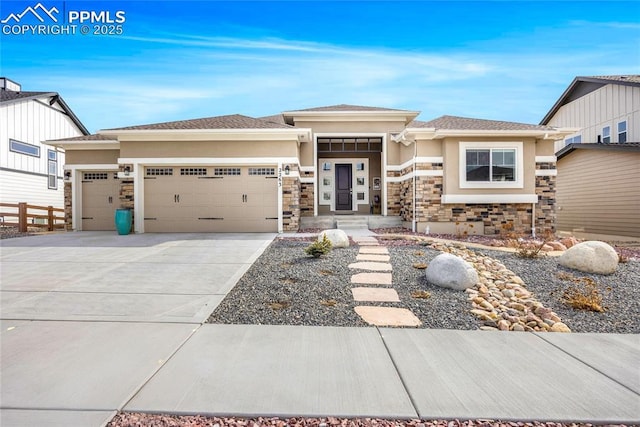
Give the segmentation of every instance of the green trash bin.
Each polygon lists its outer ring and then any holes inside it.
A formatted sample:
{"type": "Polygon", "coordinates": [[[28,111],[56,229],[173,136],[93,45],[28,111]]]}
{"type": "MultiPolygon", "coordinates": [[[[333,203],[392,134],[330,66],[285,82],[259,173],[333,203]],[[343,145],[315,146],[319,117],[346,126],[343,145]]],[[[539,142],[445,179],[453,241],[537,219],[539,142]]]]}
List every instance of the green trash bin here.
{"type": "Polygon", "coordinates": [[[119,235],[129,235],[131,228],[132,218],[131,209],[116,209],[115,214],[115,223],[116,229],[119,235]]]}

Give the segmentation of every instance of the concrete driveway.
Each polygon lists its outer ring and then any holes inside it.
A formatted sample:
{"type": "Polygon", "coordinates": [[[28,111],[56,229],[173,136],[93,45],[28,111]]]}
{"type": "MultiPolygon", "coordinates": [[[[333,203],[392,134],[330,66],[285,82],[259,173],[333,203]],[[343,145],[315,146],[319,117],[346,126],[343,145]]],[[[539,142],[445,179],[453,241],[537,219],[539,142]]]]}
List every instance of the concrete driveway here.
{"type": "Polygon", "coordinates": [[[207,317],[274,238],[276,234],[150,234],[119,236],[112,232],[81,232],[45,235],[0,241],[0,325],[1,360],[0,421],[1,426],[48,425],[103,425],[177,351],[207,317]]]}

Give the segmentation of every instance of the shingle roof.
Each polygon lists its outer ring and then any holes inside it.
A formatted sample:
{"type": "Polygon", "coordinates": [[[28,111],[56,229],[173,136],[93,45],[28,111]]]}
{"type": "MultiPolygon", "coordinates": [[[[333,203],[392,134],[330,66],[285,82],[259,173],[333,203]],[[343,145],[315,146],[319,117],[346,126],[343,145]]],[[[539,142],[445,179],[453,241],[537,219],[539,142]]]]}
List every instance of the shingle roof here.
{"type": "Polygon", "coordinates": [[[555,130],[553,127],[512,122],[477,119],[445,115],[433,120],[425,122],[421,121],[413,121],[406,127],[413,128],[431,128],[447,130],[489,130],[502,131],[539,130],[543,131],[550,130],[555,130]]]}
{"type": "Polygon", "coordinates": [[[636,142],[629,143],[573,143],[566,146],[559,150],[556,154],[558,160],[575,151],[580,149],[593,150],[615,151],[634,152],[640,152],[640,143],[636,142]]]}
{"type": "Polygon", "coordinates": [[[141,125],[110,129],[107,130],[185,130],[189,129],[198,130],[227,129],[285,129],[292,128],[292,126],[281,124],[237,114],[229,115],[187,120],[141,125]]]}
{"type": "Polygon", "coordinates": [[[280,124],[286,124],[284,118],[282,114],[277,114],[275,115],[260,117],[258,119],[267,121],[280,124]]]}
{"type": "Polygon", "coordinates": [[[5,102],[9,102],[27,99],[29,98],[44,97],[54,96],[59,95],[55,92],[46,92],[24,91],[20,91],[0,90],[0,103],[5,102]]]}
{"type": "Polygon", "coordinates": [[[337,105],[327,106],[308,108],[306,109],[294,110],[288,112],[330,112],[337,111],[335,112],[354,111],[409,111],[405,110],[387,108],[366,106],[353,105],[345,104],[341,104],[337,105]]]}
{"type": "Polygon", "coordinates": [[[587,78],[594,79],[613,82],[622,82],[635,83],[640,84],[640,75],[611,75],[607,76],[598,76],[584,77],[587,78]]]}
{"type": "Polygon", "coordinates": [[[113,137],[105,135],[97,134],[89,134],[91,135],[86,135],[74,137],[58,139],[54,140],[50,140],[50,142],[65,141],[115,141],[118,139],[113,137]]]}

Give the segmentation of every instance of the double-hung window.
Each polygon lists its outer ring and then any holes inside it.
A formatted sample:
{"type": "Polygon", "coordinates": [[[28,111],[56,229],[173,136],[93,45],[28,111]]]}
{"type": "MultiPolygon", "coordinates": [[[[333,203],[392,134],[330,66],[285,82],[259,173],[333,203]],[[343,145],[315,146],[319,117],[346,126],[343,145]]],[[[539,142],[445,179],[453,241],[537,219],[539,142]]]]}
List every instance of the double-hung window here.
{"type": "Polygon", "coordinates": [[[611,141],[611,130],[610,126],[604,126],[602,130],[602,143],[610,143],[611,141]]]}
{"type": "Polygon", "coordinates": [[[57,152],[54,150],[47,150],[48,154],[48,189],[57,189],[57,152]]]}
{"type": "Polygon", "coordinates": [[[617,124],[618,138],[618,142],[621,143],[626,143],[627,141],[627,123],[626,121],[622,121],[617,124]]]}
{"type": "Polygon", "coordinates": [[[460,142],[460,188],[522,188],[523,151],[522,142],[504,143],[482,143],[460,142]]]}

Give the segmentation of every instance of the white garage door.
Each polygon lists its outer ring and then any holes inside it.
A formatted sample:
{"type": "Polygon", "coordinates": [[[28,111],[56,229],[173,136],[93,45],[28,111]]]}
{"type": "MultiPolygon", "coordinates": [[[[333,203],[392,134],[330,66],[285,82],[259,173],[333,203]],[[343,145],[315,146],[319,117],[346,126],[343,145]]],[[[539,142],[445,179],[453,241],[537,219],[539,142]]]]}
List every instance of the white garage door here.
{"type": "Polygon", "coordinates": [[[120,182],[117,177],[117,172],[113,171],[90,171],[92,172],[82,172],[82,230],[86,231],[105,230],[115,230],[115,210],[120,207],[119,195],[120,189],[120,182]]]}
{"type": "Polygon", "coordinates": [[[276,232],[278,211],[277,206],[277,176],[275,167],[149,167],[145,168],[144,187],[144,216],[146,232],[276,232]]]}

